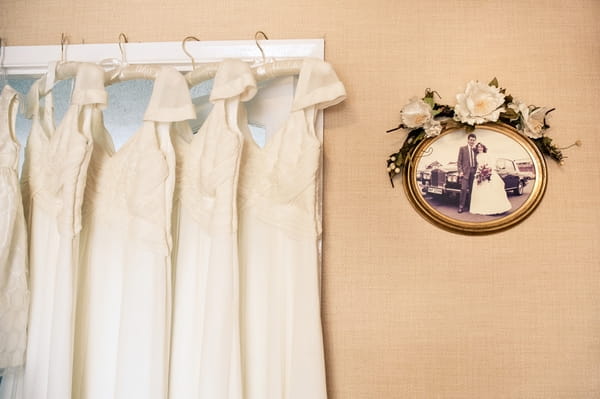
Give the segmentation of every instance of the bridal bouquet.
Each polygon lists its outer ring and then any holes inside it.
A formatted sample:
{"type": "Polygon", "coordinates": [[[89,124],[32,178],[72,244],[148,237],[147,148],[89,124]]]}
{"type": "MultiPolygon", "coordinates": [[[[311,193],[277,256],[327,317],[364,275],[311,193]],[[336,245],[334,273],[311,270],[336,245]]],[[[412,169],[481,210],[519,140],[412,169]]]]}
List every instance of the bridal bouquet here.
{"type": "Polygon", "coordinates": [[[486,164],[479,166],[475,176],[475,178],[478,184],[480,184],[485,181],[491,181],[492,170],[491,169],[488,165],[489,164],[486,164]]]}

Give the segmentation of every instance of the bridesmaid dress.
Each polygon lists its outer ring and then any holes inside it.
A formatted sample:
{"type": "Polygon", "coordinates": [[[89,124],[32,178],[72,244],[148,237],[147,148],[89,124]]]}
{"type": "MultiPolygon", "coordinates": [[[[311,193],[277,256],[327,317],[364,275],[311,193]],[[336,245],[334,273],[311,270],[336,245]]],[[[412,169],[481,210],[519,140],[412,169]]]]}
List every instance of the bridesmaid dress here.
{"type": "Polygon", "coordinates": [[[345,89],[330,65],[320,60],[305,59],[299,76],[291,112],[283,126],[266,140],[264,147],[258,146],[252,138],[243,111],[240,115],[245,140],[240,170],[238,193],[242,362],[244,373],[244,398],[249,399],[326,399],[325,366],[320,312],[319,249],[321,229],[319,217],[318,192],[320,170],[321,144],[314,127],[317,111],[342,101],[345,97],[345,89]]]}
{"type": "Polygon", "coordinates": [[[17,170],[18,166],[20,146],[16,138],[15,125],[19,100],[17,92],[8,85],[3,88],[0,98],[0,399],[15,399],[21,396],[29,302],[27,252],[27,234],[17,170]]]}
{"type": "Polygon", "coordinates": [[[33,85],[28,96],[28,116],[33,118],[32,128],[27,142],[22,182],[24,202],[28,221],[31,303],[27,342],[24,388],[24,398],[29,399],[71,398],[75,304],[81,222],[81,209],[91,151],[91,137],[90,114],[105,104],[107,99],[103,84],[103,70],[95,65],[84,64],[78,69],[70,106],[55,132],[52,119],[51,93],[47,95],[45,111],[40,112],[39,102],[40,94],[43,90],[38,82],[33,85]]]}
{"type": "Polygon", "coordinates": [[[174,122],[195,118],[194,110],[187,85],[182,75],[173,68],[162,67],[156,78],[152,94],[141,128],[116,152],[111,137],[104,127],[101,111],[97,110],[91,115],[93,148],[86,184],[80,260],[81,271],[78,304],[73,399],[166,399],[168,392],[168,376],[171,310],[171,218],[175,176],[175,156],[170,137],[174,122]]]}
{"type": "Polygon", "coordinates": [[[225,60],[219,67],[210,96],[213,108],[197,133],[193,134],[188,124],[181,124],[173,142],[177,152],[178,176],[173,226],[176,239],[173,254],[175,274],[174,307],[170,385],[170,399],[242,399],[239,336],[239,307],[236,192],[243,137],[237,123],[239,103],[251,99],[257,91],[254,78],[246,63],[239,60],[225,60]]]}

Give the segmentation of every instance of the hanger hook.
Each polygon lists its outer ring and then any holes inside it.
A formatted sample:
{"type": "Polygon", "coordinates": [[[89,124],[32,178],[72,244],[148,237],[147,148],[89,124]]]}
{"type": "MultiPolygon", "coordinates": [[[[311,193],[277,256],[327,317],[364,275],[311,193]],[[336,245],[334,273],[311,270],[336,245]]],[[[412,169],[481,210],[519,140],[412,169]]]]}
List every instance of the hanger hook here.
{"type": "Polygon", "coordinates": [[[264,63],[266,62],[264,50],[263,49],[259,43],[258,39],[259,35],[262,35],[265,40],[269,40],[267,36],[264,32],[259,30],[259,31],[256,32],[254,37],[256,46],[257,46],[261,54],[263,62],[264,63]]]}
{"type": "Polygon", "coordinates": [[[125,33],[121,32],[119,35],[119,48],[121,55],[121,60],[123,65],[127,65],[127,61],[124,44],[128,43],[128,39],[125,33]]]}
{"type": "Polygon", "coordinates": [[[63,31],[61,34],[61,62],[65,62],[66,57],[65,56],[66,52],[65,48],[67,47],[64,45],[69,43],[68,35],[66,35],[63,31]]]}
{"type": "Polygon", "coordinates": [[[199,41],[200,41],[197,37],[193,36],[188,36],[184,38],[182,42],[182,49],[185,54],[191,59],[192,65],[192,70],[196,69],[195,68],[195,60],[191,53],[188,52],[186,48],[186,42],[190,40],[199,41]]]}

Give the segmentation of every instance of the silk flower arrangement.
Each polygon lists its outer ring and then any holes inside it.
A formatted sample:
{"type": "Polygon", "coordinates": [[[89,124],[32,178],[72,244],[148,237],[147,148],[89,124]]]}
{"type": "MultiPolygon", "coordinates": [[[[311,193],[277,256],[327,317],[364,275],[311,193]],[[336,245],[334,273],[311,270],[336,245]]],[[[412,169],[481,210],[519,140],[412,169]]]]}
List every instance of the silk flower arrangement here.
{"type": "Polygon", "coordinates": [[[574,144],[564,148],[557,147],[551,138],[545,134],[549,126],[547,122],[548,116],[556,108],[541,107],[533,105],[528,105],[515,99],[512,95],[506,93],[506,89],[500,87],[496,78],[487,84],[476,81],[470,81],[467,85],[465,91],[456,95],[457,102],[454,107],[436,102],[435,97],[438,93],[427,88],[423,98],[414,97],[402,109],[400,113],[401,124],[387,133],[402,129],[407,129],[408,133],[399,151],[390,155],[387,161],[387,170],[393,187],[393,179],[396,175],[401,174],[403,169],[411,159],[417,146],[425,139],[437,136],[445,130],[452,128],[464,128],[467,133],[474,131],[476,126],[492,122],[499,122],[515,128],[518,132],[532,141],[542,153],[563,165],[565,157],[561,151],[574,145],[581,146],[581,141],[577,140],[574,144]]]}

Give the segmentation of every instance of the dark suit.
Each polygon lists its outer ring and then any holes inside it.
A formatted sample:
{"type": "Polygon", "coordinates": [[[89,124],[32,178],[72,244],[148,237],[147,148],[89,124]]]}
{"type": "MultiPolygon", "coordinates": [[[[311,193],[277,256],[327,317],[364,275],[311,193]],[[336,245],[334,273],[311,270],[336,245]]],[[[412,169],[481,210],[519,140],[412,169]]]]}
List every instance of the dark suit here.
{"type": "Polygon", "coordinates": [[[462,173],[461,188],[459,203],[459,209],[464,209],[466,204],[468,204],[470,198],[470,194],[476,169],[476,157],[472,148],[467,145],[460,147],[457,162],[457,166],[459,174],[462,173]],[[471,160],[469,152],[472,153],[473,164],[471,166],[471,160]]]}

